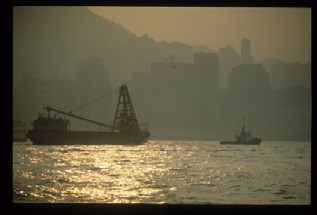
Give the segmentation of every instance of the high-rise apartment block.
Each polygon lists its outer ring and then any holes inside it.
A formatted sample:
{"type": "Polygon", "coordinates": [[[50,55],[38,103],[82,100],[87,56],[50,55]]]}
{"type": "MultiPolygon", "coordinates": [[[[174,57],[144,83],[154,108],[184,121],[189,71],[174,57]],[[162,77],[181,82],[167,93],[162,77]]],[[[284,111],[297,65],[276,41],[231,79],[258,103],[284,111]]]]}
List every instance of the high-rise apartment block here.
{"type": "Polygon", "coordinates": [[[246,64],[244,65],[239,65],[233,68],[231,73],[229,75],[229,91],[232,97],[232,101],[234,101],[237,103],[237,107],[243,109],[247,110],[254,109],[265,109],[269,101],[270,91],[270,77],[268,72],[263,68],[261,64],[246,64]]]}
{"type": "Polygon", "coordinates": [[[227,79],[228,75],[232,70],[232,68],[240,64],[240,54],[235,50],[234,49],[232,45],[227,45],[224,47],[220,47],[218,51],[219,71],[219,88],[222,90],[227,89],[228,85],[227,79]]]}
{"type": "MultiPolygon", "coordinates": [[[[105,65],[102,58],[91,57],[86,60],[82,61],[78,63],[74,66],[75,72],[78,78],[77,84],[78,88],[77,92],[78,102],[77,106],[81,106],[85,103],[92,101],[102,95],[110,91],[111,87],[110,86],[110,80],[108,72],[105,67],[105,65]]],[[[80,113],[84,116],[88,118],[94,119],[98,116],[100,118],[104,118],[107,107],[106,99],[92,104],[87,107],[83,108],[80,113]]]]}
{"type": "Polygon", "coordinates": [[[251,44],[249,39],[245,38],[243,38],[243,40],[241,42],[241,64],[250,64],[254,63],[254,59],[253,58],[251,55],[251,44]]]}

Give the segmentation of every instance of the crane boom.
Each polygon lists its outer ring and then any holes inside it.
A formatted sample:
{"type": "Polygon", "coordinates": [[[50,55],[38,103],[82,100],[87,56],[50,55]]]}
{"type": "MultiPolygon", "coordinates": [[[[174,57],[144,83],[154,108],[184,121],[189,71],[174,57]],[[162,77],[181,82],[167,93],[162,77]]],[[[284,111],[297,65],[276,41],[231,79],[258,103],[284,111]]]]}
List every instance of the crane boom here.
{"type": "Polygon", "coordinates": [[[71,113],[69,113],[56,109],[50,107],[46,107],[46,109],[49,113],[49,111],[54,111],[58,113],[64,114],[68,116],[76,118],[82,120],[92,123],[102,126],[111,128],[117,130],[121,130],[120,128],[109,125],[99,122],[97,122],[93,120],[87,119],[83,117],[77,116],[71,113]]]}

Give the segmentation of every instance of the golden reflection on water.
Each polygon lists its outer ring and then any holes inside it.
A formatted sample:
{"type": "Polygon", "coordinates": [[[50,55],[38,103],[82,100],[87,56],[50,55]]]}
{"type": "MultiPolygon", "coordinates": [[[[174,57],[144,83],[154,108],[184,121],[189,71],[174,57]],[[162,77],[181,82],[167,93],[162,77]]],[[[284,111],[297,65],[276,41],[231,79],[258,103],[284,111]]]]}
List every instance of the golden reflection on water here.
{"type": "MultiPolygon", "coordinates": [[[[13,163],[14,201],[35,202],[84,203],[193,203],[240,203],[243,195],[243,202],[259,204],[258,197],[267,200],[262,202],[269,203],[273,200],[278,203],[289,202],[299,202],[294,196],[298,193],[302,193],[303,198],[300,202],[307,202],[307,194],[309,190],[310,182],[306,172],[310,167],[309,151],[299,155],[304,159],[291,164],[283,163],[283,172],[279,169],[281,158],[272,152],[273,147],[265,148],[267,146],[231,149],[215,143],[183,143],[164,141],[157,142],[153,141],[143,145],[136,146],[25,146],[25,149],[17,147],[15,150],[21,149],[22,151],[15,155],[13,163]],[[293,168],[297,166],[297,176],[295,183],[293,168]],[[290,187],[280,187],[284,183],[290,187]],[[283,196],[282,190],[289,192],[283,196]],[[256,162],[252,161],[254,158],[260,159],[256,162]],[[232,156],[236,153],[241,153],[237,156],[232,156]],[[301,186],[293,185],[299,182],[301,186]]],[[[298,156],[296,151],[286,156],[285,161],[290,162],[289,156],[298,156]]]]}
{"type": "MultiPolygon", "coordinates": [[[[148,154],[143,152],[144,145],[127,147],[123,146],[53,146],[55,150],[63,152],[63,157],[57,151],[48,150],[48,153],[55,162],[45,163],[45,153],[40,152],[43,156],[29,158],[29,162],[34,165],[38,165],[45,172],[34,176],[34,171],[26,171],[21,174],[26,179],[40,178],[46,182],[35,186],[34,192],[27,194],[35,198],[43,198],[50,202],[60,202],[67,199],[73,202],[101,202],[124,203],[138,203],[154,196],[163,200],[164,196],[161,185],[154,182],[152,178],[168,174],[169,169],[165,167],[165,163],[168,163],[171,156],[162,156],[166,152],[158,151],[161,155],[150,154],[157,159],[148,160],[148,154]]],[[[37,148],[31,148],[27,150],[34,152],[38,150],[44,150],[37,148]]],[[[22,189],[17,193],[21,195],[26,193],[22,189]]],[[[175,187],[170,190],[177,190],[175,187]]]]}

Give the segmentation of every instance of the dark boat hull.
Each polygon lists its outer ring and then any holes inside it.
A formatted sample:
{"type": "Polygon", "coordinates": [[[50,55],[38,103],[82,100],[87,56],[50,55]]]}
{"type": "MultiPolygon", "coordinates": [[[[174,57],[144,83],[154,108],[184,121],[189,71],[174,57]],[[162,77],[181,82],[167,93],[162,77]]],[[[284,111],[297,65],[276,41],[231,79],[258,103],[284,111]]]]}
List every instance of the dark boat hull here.
{"type": "Polygon", "coordinates": [[[19,137],[13,137],[12,141],[15,142],[26,142],[27,140],[27,138],[25,137],[17,138],[19,137]]]}
{"type": "Polygon", "coordinates": [[[133,134],[116,132],[101,132],[79,131],[53,131],[48,130],[36,131],[32,130],[27,133],[27,137],[32,141],[34,145],[120,145],[137,144],[141,144],[146,141],[149,136],[149,132],[142,132],[137,134],[133,134]]]}
{"type": "Polygon", "coordinates": [[[259,145],[261,141],[257,141],[245,142],[229,141],[221,141],[220,144],[225,145],[259,145]]]}

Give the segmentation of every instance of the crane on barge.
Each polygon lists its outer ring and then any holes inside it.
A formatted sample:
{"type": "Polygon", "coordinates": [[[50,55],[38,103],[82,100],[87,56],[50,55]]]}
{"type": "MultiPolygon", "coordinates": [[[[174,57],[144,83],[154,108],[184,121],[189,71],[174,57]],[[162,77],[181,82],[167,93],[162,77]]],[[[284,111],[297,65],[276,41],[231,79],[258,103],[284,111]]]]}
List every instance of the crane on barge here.
{"type": "Polygon", "coordinates": [[[151,134],[146,130],[141,130],[139,126],[128,90],[126,85],[121,85],[119,92],[119,96],[114,119],[113,125],[110,125],[73,114],[74,113],[60,110],[49,106],[44,108],[48,111],[48,117],[46,118],[41,115],[35,120],[32,122],[33,130],[29,130],[27,137],[36,145],[61,145],[84,144],[121,144],[135,143],[138,144],[145,141],[151,134]],[[68,119],[58,119],[50,117],[50,111],[53,111],[62,114],[104,127],[110,128],[111,132],[77,131],[71,131],[67,128],[70,123],[68,119]]]}
{"type": "Polygon", "coordinates": [[[118,131],[125,132],[127,131],[140,132],[140,130],[132,103],[128,90],[126,85],[122,85],[120,88],[119,92],[119,96],[116,109],[113,125],[109,125],[79,116],[76,115],[71,112],[67,112],[50,107],[48,106],[44,108],[48,111],[48,116],[50,116],[50,111],[53,111],[57,113],[62,114],[85,121],[102,126],[109,128],[111,128],[112,132],[118,131]]]}

